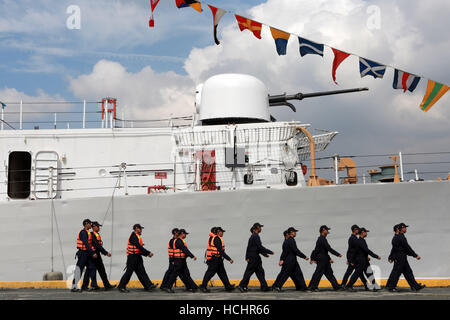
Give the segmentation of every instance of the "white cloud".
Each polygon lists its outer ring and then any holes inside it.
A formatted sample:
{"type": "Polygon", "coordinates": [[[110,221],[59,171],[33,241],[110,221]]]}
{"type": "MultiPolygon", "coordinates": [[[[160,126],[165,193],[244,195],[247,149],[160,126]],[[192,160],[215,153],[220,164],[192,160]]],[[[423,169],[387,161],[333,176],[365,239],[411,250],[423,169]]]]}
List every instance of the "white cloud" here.
{"type": "MultiPolygon", "coordinates": [[[[0,89],[0,101],[6,104],[4,111],[5,113],[5,120],[15,128],[19,128],[20,117],[19,114],[21,100],[23,103],[23,128],[29,128],[38,125],[42,127],[50,127],[54,120],[53,112],[59,112],[68,111],[73,105],[64,102],[66,101],[59,95],[50,95],[46,93],[41,89],[36,89],[36,95],[29,95],[14,88],[5,87],[5,88],[0,89]],[[60,104],[56,102],[63,102],[60,104]],[[29,124],[25,122],[30,122],[29,124]]],[[[5,126],[6,129],[9,126],[5,126]]]]}
{"type": "MultiPolygon", "coordinates": [[[[43,103],[44,102],[49,102],[53,103],[58,101],[59,102],[64,102],[65,100],[59,95],[50,95],[46,93],[41,89],[37,89],[37,95],[29,95],[14,88],[4,87],[6,88],[0,89],[0,101],[5,102],[19,103],[21,100],[25,103],[30,102],[37,103],[33,105],[33,109],[38,109],[44,111],[51,107],[43,103]],[[43,104],[39,104],[42,102],[43,104]]],[[[13,105],[11,103],[11,108],[13,105]]]]}
{"type": "MultiPolygon", "coordinates": [[[[426,87],[426,79],[422,79],[420,85],[414,94],[392,90],[393,70],[388,69],[384,79],[360,78],[358,60],[354,55],[347,59],[338,70],[337,77],[340,86],[336,88],[331,78],[332,52],[326,47],[324,59],[310,55],[301,58],[298,51],[298,40],[291,35],[287,56],[277,56],[274,41],[268,28],[263,27],[262,40],[257,40],[247,29],[242,32],[234,24],[218,26],[222,45],[193,49],[185,63],[185,69],[194,82],[202,82],[212,75],[223,72],[239,72],[253,75],[263,80],[272,94],[285,92],[334,90],[352,87],[369,87],[371,92],[305,100],[298,104],[298,113],[294,115],[290,111],[278,108],[272,112],[277,119],[296,119],[312,123],[314,128],[336,129],[342,133],[335,141],[330,150],[340,152],[372,152],[376,149],[393,151],[409,147],[419,150],[441,150],[443,141],[450,146],[450,99],[448,94],[427,114],[418,109],[426,87]],[[434,144],[430,138],[430,132],[440,143],[434,144]],[[408,145],[412,138],[415,143],[408,145]]],[[[445,80],[449,66],[447,55],[450,50],[450,38],[441,35],[439,42],[435,42],[435,30],[417,24],[424,9],[423,5],[416,7],[409,2],[346,0],[291,1],[287,0],[270,0],[250,9],[247,16],[293,33],[378,61],[398,66],[411,72],[445,80]],[[367,30],[366,23],[368,18],[367,9],[368,5],[379,5],[381,12],[381,30],[367,30]]],[[[433,10],[432,19],[439,26],[448,24],[445,11],[433,10]]],[[[434,4],[427,7],[449,7],[448,1],[438,0],[434,4]]]]}
{"type": "Polygon", "coordinates": [[[178,116],[182,116],[191,115],[194,111],[194,83],[187,77],[171,72],[160,73],[156,72],[150,67],[146,67],[135,73],[129,72],[119,63],[106,60],[101,60],[94,67],[91,73],[70,79],[70,88],[75,95],[81,99],[98,99],[109,96],[118,98],[119,107],[124,111],[127,119],[156,119],[161,117],[178,116]]]}

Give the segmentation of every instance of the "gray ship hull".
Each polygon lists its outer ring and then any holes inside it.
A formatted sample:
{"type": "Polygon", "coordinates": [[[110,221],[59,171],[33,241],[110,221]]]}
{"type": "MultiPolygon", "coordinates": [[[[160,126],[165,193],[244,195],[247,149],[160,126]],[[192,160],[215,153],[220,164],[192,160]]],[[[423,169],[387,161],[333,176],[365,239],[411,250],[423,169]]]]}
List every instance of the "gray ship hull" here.
{"type": "MultiPolygon", "coordinates": [[[[274,189],[184,193],[171,193],[156,195],[107,197],[64,200],[55,200],[54,205],[58,228],[54,223],[53,239],[54,271],[62,271],[77,263],[74,259],[76,237],[84,217],[105,223],[101,232],[106,250],[112,249],[113,258],[104,258],[107,271],[111,270],[111,279],[121,278],[126,259],[125,249],[132,224],[139,223],[145,226],[143,237],[145,246],[155,254],[153,258],[143,260],[151,279],[161,279],[168,265],[167,245],[172,227],[183,227],[190,232],[186,240],[191,251],[198,257],[198,261],[188,260],[193,279],[201,279],[207,267],[203,261],[209,229],[213,226],[221,226],[226,230],[224,238],[227,253],[236,261],[232,265],[225,263],[230,279],[241,279],[246,263],[244,259],[250,227],[255,221],[265,225],[261,237],[264,245],[274,251],[275,255],[263,260],[267,279],[274,279],[279,272],[278,261],[283,240],[282,231],[291,226],[298,227],[297,242],[300,249],[309,256],[314,247],[320,225],[326,224],[332,228],[328,238],[332,247],[344,255],[341,259],[336,257],[333,266],[336,277],[341,279],[346,267],[345,254],[351,225],[355,223],[371,230],[367,239],[370,248],[382,257],[381,261],[371,260],[380,269],[380,278],[387,278],[392,267],[386,260],[391,249],[392,227],[395,223],[404,222],[410,225],[407,235],[410,244],[423,259],[419,261],[411,259],[411,265],[417,278],[450,278],[450,182],[433,182],[386,184],[348,185],[278,190],[274,189]],[[61,248],[57,230],[61,239],[61,248]]],[[[0,202],[1,222],[0,229],[1,245],[0,266],[0,281],[24,281],[41,280],[44,273],[51,271],[52,234],[51,230],[51,200],[0,202]]],[[[315,268],[302,259],[300,263],[306,279],[310,279],[315,268]]]]}

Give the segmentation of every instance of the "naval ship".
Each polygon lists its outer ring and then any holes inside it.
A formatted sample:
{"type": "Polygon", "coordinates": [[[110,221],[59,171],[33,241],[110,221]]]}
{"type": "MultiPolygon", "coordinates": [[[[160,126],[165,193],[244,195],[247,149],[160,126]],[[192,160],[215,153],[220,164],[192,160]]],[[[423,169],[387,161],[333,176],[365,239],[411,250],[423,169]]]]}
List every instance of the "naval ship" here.
{"type": "MultiPolygon", "coordinates": [[[[264,245],[274,251],[275,255],[263,260],[267,279],[274,279],[279,271],[278,260],[283,239],[282,231],[292,226],[300,230],[296,237],[299,248],[309,257],[319,233],[319,227],[325,224],[332,228],[328,242],[345,257],[350,227],[353,223],[370,228],[369,245],[383,260],[372,262],[379,278],[386,279],[392,267],[387,260],[390,250],[394,224],[404,222],[410,225],[409,243],[423,259],[411,262],[416,278],[450,279],[450,181],[435,181],[356,184],[351,176],[341,185],[318,177],[315,168],[316,155],[326,149],[338,132],[330,131],[314,136],[309,131],[310,125],[299,121],[278,121],[270,115],[270,107],[286,106],[296,111],[289,101],[325,95],[364,91],[366,88],[320,93],[270,96],[264,83],[251,76],[239,74],[220,74],[212,77],[196,88],[195,113],[192,117],[169,119],[165,125],[149,126],[117,126],[117,100],[112,98],[102,99],[102,128],[84,128],[38,129],[6,130],[0,131],[0,157],[3,165],[0,171],[0,242],[0,281],[40,280],[49,271],[61,271],[65,280],[69,279],[75,264],[76,238],[85,217],[103,224],[101,232],[105,247],[112,252],[112,257],[103,259],[111,279],[119,279],[125,266],[127,240],[135,223],[143,225],[144,246],[155,254],[151,259],[145,258],[145,264],[151,279],[161,279],[168,265],[167,244],[173,227],[185,228],[189,233],[187,239],[188,247],[200,259],[188,262],[193,279],[201,279],[206,269],[203,259],[209,232],[212,226],[220,226],[226,230],[224,237],[227,252],[236,263],[225,265],[230,279],[240,279],[245,269],[245,253],[250,227],[255,221],[264,225],[261,237],[264,245]]],[[[336,277],[341,278],[347,266],[344,258],[336,259],[333,266],[336,277]]],[[[310,279],[315,268],[302,260],[301,265],[306,279],[310,279]]]]}

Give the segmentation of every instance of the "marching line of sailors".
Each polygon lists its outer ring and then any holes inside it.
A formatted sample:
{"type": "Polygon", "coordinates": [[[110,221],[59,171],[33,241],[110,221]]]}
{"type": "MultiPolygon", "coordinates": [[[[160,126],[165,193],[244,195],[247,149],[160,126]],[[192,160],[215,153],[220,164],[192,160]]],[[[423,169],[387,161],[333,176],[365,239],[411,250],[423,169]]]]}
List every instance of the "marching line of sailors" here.
{"type": "MultiPolygon", "coordinates": [[[[283,232],[284,241],[279,262],[281,269],[272,287],[268,286],[262,264],[261,255],[267,258],[275,253],[263,246],[259,235],[262,231],[263,225],[256,223],[250,229],[251,235],[248,241],[245,257],[247,265],[242,279],[237,287],[230,282],[225,269],[224,259],[233,265],[233,260],[226,252],[223,237],[225,230],[220,227],[213,227],[209,234],[205,256],[205,262],[208,267],[200,287],[195,283],[190,274],[186,260],[190,258],[197,261],[196,256],[188,249],[186,238],[189,233],[184,229],[174,228],[168,246],[169,266],[160,285],[160,289],[169,293],[174,293],[173,287],[178,276],[184,284],[187,291],[194,292],[198,291],[209,292],[207,285],[214,275],[218,275],[226,290],[230,292],[237,288],[243,293],[247,292],[250,279],[253,274],[259,279],[261,291],[282,291],[282,287],[290,277],[294,283],[297,291],[316,292],[321,279],[324,275],[335,290],[356,291],[353,287],[357,280],[361,280],[366,290],[377,291],[381,289],[375,280],[369,256],[380,261],[381,257],[370,250],[366,241],[369,230],[356,225],[352,226],[346,256],[348,266],[341,284],[337,282],[332,269],[333,260],[329,254],[342,258],[341,254],[332,248],[328,242],[327,237],[331,229],[325,225],[319,228],[319,236],[310,258],[300,251],[295,240],[298,231],[293,226],[283,232]],[[297,256],[316,265],[316,268],[307,287],[297,256]]],[[[100,233],[101,224],[85,219],[77,238],[77,262],[71,292],[80,292],[85,290],[94,291],[100,289],[96,280],[96,271],[101,276],[105,291],[116,287],[109,283],[101,255],[112,256],[104,248],[100,233]],[[85,268],[86,269],[81,288],[76,288],[85,268]]],[[[394,293],[402,273],[412,290],[419,291],[426,286],[416,282],[406,256],[411,256],[419,260],[421,259],[409,245],[405,236],[408,225],[401,223],[394,226],[394,236],[392,240],[392,249],[388,258],[390,263],[394,263],[392,271],[386,284],[386,289],[394,293]]],[[[128,240],[127,249],[127,259],[125,271],[117,287],[120,292],[126,293],[130,291],[126,287],[135,272],[145,291],[150,291],[158,287],[150,279],[144,267],[143,256],[151,258],[154,254],[145,248],[142,238],[143,225],[135,224],[128,240]]]]}

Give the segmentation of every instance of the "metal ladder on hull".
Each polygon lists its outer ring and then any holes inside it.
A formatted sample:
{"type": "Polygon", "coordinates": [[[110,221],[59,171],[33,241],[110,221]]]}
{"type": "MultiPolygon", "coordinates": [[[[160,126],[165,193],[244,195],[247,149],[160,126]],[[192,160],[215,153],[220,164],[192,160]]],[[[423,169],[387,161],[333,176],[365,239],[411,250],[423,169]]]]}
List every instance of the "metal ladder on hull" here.
{"type": "Polygon", "coordinates": [[[58,177],[59,159],[59,155],[54,151],[40,151],[36,153],[34,160],[34,188],[33,192],[36,199],[53,199],[57,197],[58,191],[58,177]]]}

